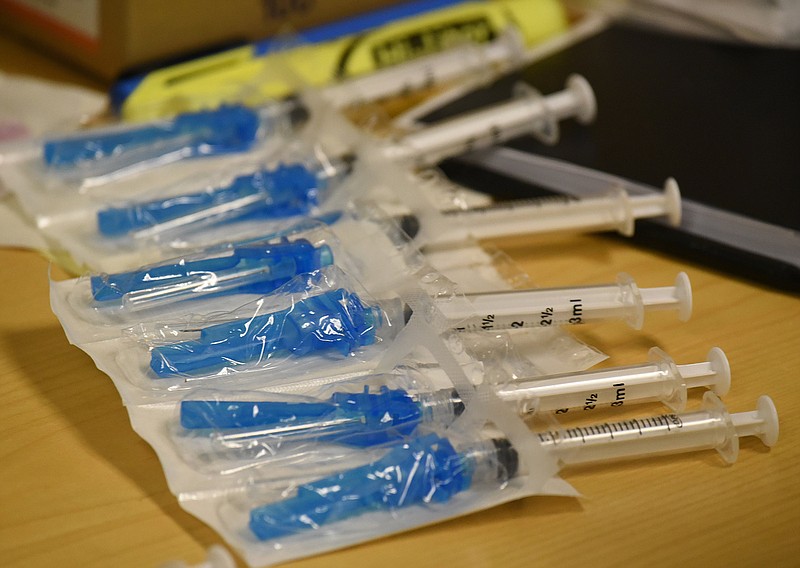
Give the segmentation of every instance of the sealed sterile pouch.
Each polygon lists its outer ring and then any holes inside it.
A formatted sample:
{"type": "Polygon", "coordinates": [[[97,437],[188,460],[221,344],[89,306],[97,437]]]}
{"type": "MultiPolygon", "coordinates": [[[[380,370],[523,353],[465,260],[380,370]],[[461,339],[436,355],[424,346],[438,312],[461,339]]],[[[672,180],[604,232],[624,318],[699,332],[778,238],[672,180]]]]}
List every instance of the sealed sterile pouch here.
{"type": "Polygon", "coordinates": [[[145,123],[132,123],[90,128],[66,134],[53,133],[31,143],[31,150],[26,170],[49,189],[55,191],[72,189],[81,192],[156,168],[184,160],[245,153],[274,144],[302,126],[308,118],[308,111],[298,99],[289,99],[253,107],[237,104],[224,105],[217,109],[180,114],[171,118],[145,123]]]}
{"type": "Polygon", "coordinates": [[[120,336],[123,330],[138,323],[172,319],[188,311],[219,310],[233,310],[250,300],[272,293],[295,277],[331,265],[336,261],[341,267],[349,265],[337,240],[323,224],[308,228],[300,233],[287,233],[214,247],[132,270],[114,273],[97,273],[75,279],[51,283],[51,303],[55,311],[62,315],[62,322],[71,342],[78,344],[120,336]]]}
{"type": "MultiPolygon", "coordinates": [[[[307,148],[314,148],[314,134],[305,139],[302,131],[260,139],[248,150],[214,153],[207,144],[201,144],[203,159],[181,159],[163,162],[158,167],[122,168],[114,175],[86,177],[74,182],[43,167],[41,152],[21,161],[0,167],[0,178],[4,187],[16,196],[22,209],[45,235],[50,249],[73,257],[70,264],[101,270],[129,268],[175,255],[174,251],[161,252],[157,249],[173,249],[200,236],[211,225],[249,216],[263,222],[263,215],[253,215],[254,201],[273,202],[275,189],[284,212],[296,215],[295,207],[305,211],[312,207],[319,188],[311,186],[304,190],[306,204],[286,202],[297,198],[299,187],[319,173],[324,186],[331,169],[327,163],[319,164],[307,148]]],[[[293,99],[276,106],[295,118],[305,105],[293,99]]],[[[102,163],[117,159],[104,157],[102,163]]],[[[235,239],[230,234],[223,242],[235,239]]]]}
{"type": "Polygon", "coordinates": [[[293,385],[292,391],[194,390],[181,400],[171,418],[169,433],[177,452],[188,465],[202,472],[226,476],[237,475],[248,469],[286,467],[297,462],[297,456],[315,452],[321,456],[347,456],[348,449],[383,445],[403,438],[423,424],[449,424],[460,414],[463,404],[452,395],[453,388],[435,394],[429,383],[439,375],[447,376],[411,365],[398,368],[389,373],[359,377],[329,377],[330,382],[310,381],[293,385]]]}
{"type": "MultiPolygon", "coordinates": [[[[530,382],[543,375],[535,363],[539,352],[550,350],[550,356],[562,359],[560,370],[585,368],[588,363],[557,344],[516,345],[511,337],[483,334],[471,338],[459,333],[440,335],[422,317],[412,316],[408,329],[399,332],[397,344],[384,352],[377,364],[360,368],[329,368],[316,376],[307,375],[296,381],[276,381],[270,374],[255,374],[246,382],[219,381],[176,393],[182,396],[128,407],[134,429],[157,450],[172,490],[190,499],[209,493],[234,490],[245,482],[251,470],[297,467],[296,455],[315,455],[318,460],[330,459],[333,465],[362,446],[392,441],[402,432],[409,432],[423,423],[448,424],[459,416],[464,407],[459,392],[483,383],[506,393],[517,382],[530,392],[530,382]],[[429,348],[436,343],[443,347],[451,361],[443,366],[429,348]],[[272,422],[267,409],[281,410],[280,424],[272,422]],[[463,377],[454,381],[449,370],[455,364],[463,377]],[[321,430],[327,433],[324,446],[319,444],[321,430]],[[367,427],[363,412],[372,416],[367,427]],[[254,416],[236,423],[240,415],[254,416]]],[[[525,415],[530,407],[521,405],[521,392],[516,391],[511,403],[519,402],[520,415],[525,415]]]]}
{"type": "MultiPolygon", "coordinates": [[[[401,292],[405,325],[367,366],[326,365],[316,372],[281,380],[272,373],[249,373],[248,380],[218,381],[189,382],[171,397],[150,398],[133,405],[116,375],[111,374],[127,401],[132,425],[155,449],[164,467],[168,483],[184,508],[215,528],[254,565],[262,565],[345,546],[463,514],[535,493],[570,493],[570,489],[553,478],[556,462],[540,451],[537,441],[514,415],[516,410],[498,400],[484,380],[483,364],[469,353],[468,348],[491,352],[492,347],[475,341],[466,346],[463,332],[441,334],[447,325],[430,298],[454,294],[451,281],[430,271],[418,278],[418,288],[408,287],[401,292]],[[444,499],[389,502],[384,510],[370,507],[379,493],[346,496],[346,502],[356,505],[352,515],[332,515],[308,530],[295,524],[289,514],[283,529],[259,528],[261,522],[272,525],[272,506],[293,508],[292,491],[300,485],[325,480],[363,467],[390,465],[406,479],[434,464],[440,443],[454,448],[446,462],[472,456],[472,442],[486,450],[486,464],[501,462],[513,447],[509,460],[526,464],[521,473],[501,478],[468,475],[469,483],[444,499]],[[231,418],[216,402],[240,404],[271,402],[312,406],[293,409],[298,415],[329,419],[316,434],[289,439],[259,437],[252,423],[239,430],[235,415],[228,430],[223,421],[231,418]],[[369,426],[377,426],[377,432],[356,428],[337,440],[336,426],[352,419],[344,410],[354,404],[370,405],[397,404],[402,408],[394,413],[398,422],[385,429],[387,413],[375,408],[369,426]],[[402,447],[424,460],[411,470],[405,469],[402,447]],[[181,425],[180,404],[192,401],[200,403],[181,425]],[[438,419],[422,424],[420,417],[435,415],[438,419]],[[250,529],[251,510],[257,519],[250,529]],[[488,439],[474,433],[487,431],[488,439]],[[426,399],[425,410],[418,404],[426,399]]],[[[495,351],[517,373],[529,368],[531,363],[508,357],[510,346],[495,351]]],[[[265,408],[251,405],[243,414],[268,416],[265,408]]],[[[302,426],[293,418],[288,416],[284,426],[302,426]]]]}
{"type": "Polygon", "coordinates": [[[327,282],[318,290],[284,291],[285,301],[277,292],[274,303],[259,300],[223,317],[221,323],[189,322],[185,324],[157,326],[154,330],[132,330],[149,344],[149,366],[154,378],[195,377],[223,375],[251,370],[265,370],[280,366],[285,359],[319,355],[348,356],[374,343],[390,339],[403,316],[401,306],[373,301],[338,284],[327,282]]]}
{"type": "Polygon", "coordinates": [[[262,566],[343,547],[463,515],[536,493],[572,493],[567,485],[552,483],[558,468],[556,460],[546,453],[522,423],[492,402],[484,403],[473,401],[463,416],[448,428],[422,428],[394,442],[374,447],[362,448],[357,459],[338,462],[336,469],[327,461],[319,466],[312,460],[288,474],[284,471],[259,470],[243,491],[228,493],[211,499],[183,502],[184,507],[215,527],[232,546],[240,551],[250,564],[262,566]]]}
{"type": "Polygon", "coordinates": [[[188,389],[231,383],[244,384],[266,377],[276,385],[335,370],[342,372],[362,369],[376,359],[402,326],[405,316],[402,302],[396,297],[376,299],[337,267],[329,266],[316,271],[300,275],[270,294],[250,301],[231,311],[215,311],[210,303],[204,313],[176,313],[174,322],[154,318],[127,328],[120,337],[80,345],[116,383],[126,403],[163,400],[188,389]]]}
{"type": "Polygon", "coordinates": [[[378,340],[375,331],[385,327],[381,315],[387,311],[377,304],[365,302],[357,295],[341,287],[321,294],[291,301],[288,307],[276,310],[273,306],[259,316],[260,306],[255,310],[255,315],[203,327],[198,330],[176,329],[162,329],[151,335],[150,368],[158,378],[228,374],[254,368],[268,368],[287,357],[330,351],[345,356],[378,340]],[[199,338],[176,342],[164,341],[168,337],[179,337],[187,331],[200,333],[199,338]]]}
{"type": "MultiPolygon", "coordinates": [[[[224,225],[227,232],[235,233],[241,229],[240,222],[250,220],[271,221],[297,215],[321,213],[344,208],[355,199],[367,198],[389,208],[397,207],[421,218],[431,209],[432,199],[425,194],[438,192],[419,185],[410,169],[432,162],[417,162],[428,154],[424,150],[429,143],[436,146],[436,156],[441,157],[463,151],[463,120],[457,120],[408,134],[398,140],[380,142],[359,132],[333,110],[317,113],[314,127],[307,129],[304,136],[315,141],[304,157],[263,164],[239,160],[224,176],[214,175],[201,186],[192,186],[201,174],[194,171],[189,182],[181,178],[179,164],[165,169],[170,182],[149,185],[160,188],[156,195],[130,183],[125,191],[125,180],[114,184],[114,193],[109,193],[110,187],[92,191],[92,196],[72,205],[40,199],[38,203],[28,203],[41,228],[69,250],[74,249],[87,259],[95,257],[90,251],[98,242],[104,247],[135,250],[154,240],[162,244],[176,239],[188,241],[210,226],[224,225]]],[[[592,111],[583,108],[591,97],[589,87],[576,78],[565,93],[558,94],[554,120],[578,112],[590,115],[592,111]]],[[[514,129],[519,117],[502,108],[488,109],[482,120],[491,122],[494,113],[499,113],[502,128],[514,129]]],[[[427,234],[441,219],[432,217],[423,223],[423,234],[427,234]]],[[[472,236],[471,229],[459,234],[461,239],[472,236]]],[[[202,167],[208,168],[210,163],[205,160],[202,167]]]]}
{"type": "MultiPolygon", "coordinates": [[[[431,300],[431,293],[403,292],[375,299],[349,282],[347,288],[339,286],[347,280],[335,266],[299,277],[271,295],[250,302],[232,312],[211,312],[184,317],[176,323],[152,322],[140,324],[129,329],[120,337],[80,345],[115,382],[126,404],[139,404],[174,399],[182,393],[199,388],[229,388],[233,384],[243,387],[261,385],[273,389],[290,383],[324,377],[362,374],[376,368],[380,360],[406,345],[415,332],[413,322],[420,318],[435,318],[441,334],[450,324],[431,300]]],[[[584,369],[603,359],[604,355],[553,328],[521,333],[452,333],[466,339],[451,338],[451,350],[466,357],[485,352],[500,353],[509,368],[516,366],[514,373],[524,375],[584,369]],[[520,346],[519,353],[513,351],[510,342],[520,346]]]]}
{"type": "MultiPolygon", "coordinates": [[[[192,391],[178,403],[167,427],[176,452],[194,471],[228,477],[228,483],[248,469],[289,467],[313,453],[337,461],[348,455],[347,448],[366,448],[392,443],[422,429],[449,426],[463,413],[465,406],[458,389],[465,387],[452,380],[443,366],[419,349],[409,359],[389,372],[377,374],[330,376],[282,386],[265,385],[261,390],[235,389],[199,389],[192,391]]],[[[552,395],[546,388],[536,389],[545,377],[510,341],[494,337],[489,340],[458,338],[444,335],[443,339],[470,385],[487,385],[522,418],[538,411],[539,399],[552,395]]]]}
{"type": "Polygon", "coordinates": [[[298,382],[276,392],[269,388],[195,389],[178,402],[129,408],[134,427],[153,445],[164,465],[170,487],[184,508],[215,528],[254,565],[265,565],[352,544],[464,514],[534,493],[572,493],[570,488],[553,477],[557,470],[556,461],[544,451],[511,406],[499,401],[488,384],[480,384],[481,363],[461,359],[457,342],[440,336],[435,316],[411,300],[416,307],[407,327],[380,360],[389,370],[367,376],[298,382]],[[429,362],[395,366],[398,357],[426,358],[429,362]],[[322,501],[305,501],[305,488],[319,488],[322,501]],[[381,484],[369,482],[381,470],[381,484]],[[338,480],[339,491],[328,483],[338,480]]]}
{"type": "Polygon", "coordinates": [[[81,198],[79,206],[39,213],[37,220],[39,227],[58,246],[70,252],[77,261],[97,270],[118,270],[174,256],[182,250],[245,239],[252,235],[254,227],[262,234],[280,230],[297,222],[305,216],[318,215],[321,222],[333,223],[339,215],[335,209],[322,205],[331,191],[337,188],[349,170],[348,161],[332,159],[312,151],[299,140],[285,146],[275,158],[249,159],[233,158],[213,171],[198,171],[165,185],[131,187],[136,192],[126,196],[125,192],[94,192],[81,198]]]}
{"type": "Polygon", "coordinates": [[[390,219],[364,211],[341,212],[335,226],[309,219],[290,225],[284,230],[269,234],[257,233],[258,225],[252,226],[254,235],[242,240],[198,250],[156,263],[118,272],[95,273],[80,278],[51,283],[51,304],[71,342],[78,345],[119,336],[130,326],[180,318],[185,312],[232,311],[248,301],[273,292],[295,276],[334,264],[353,276],[374,293],[392,296],[399,279],[415,272],[424,262],[390,219]]]}
{"type": "MultiPolygon", "coordinates": [[[[112,296],[103,307],[91,297],[92,278],[51,283],[51,303],[71,342],[80,346],[116,381],[126,403],[147,400],[159,400],[212,379],[217,384],[231,378],[241,383],[256,379],[254,371],[266,372],[276,385],[291,378],[293,368],[304,377],[324,372],[317,360],[309,366],[293,357],[283,361],[288,352],[260,352],[266,337],[259,333],[243,340],[241,324],[252,332],[253,321],[262,322],[272,316],[271,331],[279,338],[286,312],[300,298],[300,308],[330,297],[310,298],[320,292],[331,293],[343,267],[367,286],[369,294],[354,294],[360,299],[371,297],[376,301],[352,305],[367,314],[394,313],[390,327],[402,327],[418,302],[424,314],[437,313],[443,329],[458,328],[461,314],[454,319],[439,311],[442,306],[465,306],[457,284],[427,266],[403,241],[394,242],[381,224],[353,220],[346,235],[353,238],[358,227],[364,232],[354,248],[343,242],[347,254],[333,253],[336,265],[324,268],[311,277],[302,275],[265,298],[239,289],[230,294],[214,289],[214,280],[181,280],[185,265],[203,261],[203,257],[185,257],[157,267],[152,275],[147,269],[133,272],[141,283],[165,268],[181,277],[177,302],[147,304],[148,294],[164,295],[169,288],[142,289],[143,297],[113,298],[115,292],[104,288],[103,283],[125,278],[94,276],[95,287],[112,296]],[[227,353],[231,341],[211,339],[208,334],[226,329],[239,344],[241,361],[227,353]],[[214,345],[216,370],[203,367],[212,362],[199,354],[209,340],[214,345]],[[185,299],[183,285],[198,286],[202,298],[185,299]],[[410,298],[397,292],[410,285],[423,287],[410,298]],[[206,339],[194,344],[207,327],[206,339]],[[156,380],[156,367],[162,377],[156,380]],[[261,366],[257,361],[264,354],[261,366]]],[[[587,368],[604,356],[555,328],[544,328],[511,335],[515,343],[526,344],[525,356],[546,373],[587,368]]],[[[494,272],[494,280],[488,280],[500,255],[488,255],[477,248],[461,259],[461,268],[453,261],[447,268],[457,274],[469,269],[474,273],[469,289],[505,289],[509,285],[494,272]],[[474,271],[483,264],[485,269],[474,271]]],[[[386,347],[381,343],[360,345],[358,356],[339,357],[335,365],[344,373],[369,369],[368,360],[386,347]]],[[[288,246],[298,239],[309,240],[300,247],[311,259],[327,257],[325,246],[335,242],[320,237],[326,233],[321,229],[313,240],[308,232],[291,236],[288,246]]],[[[227,247],[210,254],[211,261],[231,262],[236,247],[227,247]]],[[[505,261],[504,275],[520,283],[522,277],[505,261]]],[[[346,307],[354,296],[343,295],[334,299],[346,307]]],[[[487,335],[499,337],[506,333],[498,329],[487,335]]],[[[368,329],[363,338],[372,337],[376,329],[368,329]]]]}

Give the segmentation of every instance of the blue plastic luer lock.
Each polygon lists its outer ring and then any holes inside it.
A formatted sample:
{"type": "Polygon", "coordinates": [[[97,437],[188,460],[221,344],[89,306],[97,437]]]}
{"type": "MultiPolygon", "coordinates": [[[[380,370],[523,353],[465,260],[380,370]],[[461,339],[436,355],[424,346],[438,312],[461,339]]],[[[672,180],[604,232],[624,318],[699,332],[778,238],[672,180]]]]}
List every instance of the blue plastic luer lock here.
{"type": "Polygon", "coordinates": [[[152,150],[150,158],[157,158],[163,146],[171,146],[170,142],[177,141],[186,157],[204,156],[247,151],[257,141],[262,120],[257,111],[241,105],[226,105],[214,110],[181,114],[173,119],[160,121],[139,127],[133,126],[122,129],[92,131],[59,139],[46,140],[43,145],[43,159],[47,166],[61,168],[78,166],[82,163],[119,157],[130,151],[142,151],[149,146],[152,150]]]}
{"type": "Polygon", "coordinates": [[[219,430],[297,426],[293,432],[309,434],[319,440],[361,447],[378,445],[408,435],[413,432],[422,419],[422,406],[403,389],[390,389],[383,385],[378,393],[371,393],[366,385],[362,393],[335,392],[328,401],[313,402],[183,400],[180,407],[180,422],[184,429],[215,429],[219,430]]]}
{"type": "Polygon", "coordinates": [[[214,222],[215,218],[223,220],[251,218],[266,219],[284,218],[307,214],[319,201],[320,181],[315,173],[302,164],[283,164],[271,170],[266,169],[236,177],[229,185],[199,192],[116,207],[108,207],[97,212],[98,231],[104,236],[119,237],[135,231],[152,227],[240,200],[249,201],[241,206],[233,206],[231,210],[204,218],[204,222],[214,222]],[[257,201],[251,202],[245,198],[257,196],[257,201]]]}
{"type": "Polygon", "coordinates": [[[299,486],[295,497],[253,509],[250,514],[249,528],[260,540],[269,540],[318,528],[371,511],[392,511],[404,507],[432,502],[448,502],[454,495],[471,487],[474,465],[468,456],[455,450],[448,439],[430,434],[395,446],[380,459],[367,465],[336,474],[299,486]]]}
{"type": "Polygon", "coordinates": [[[224,256],[159,265],[137,271],[91,276],[91,287],[93,298],[99,302],[110,302],[119,301],[127,294],[138,291],[159,291],[160,295],[168,297],[172,289],[175,296],[184,295],[188,291],[215,293],[270,293],[297,275],[319,269],[333,263],[333,253],[326,244],[316,247],[306,239],[289,240],[284,238],[278,243],[256,243],[235,247],[230,254],[224,256]]]}
{"type": "Polygon", "coordinates": [[[271,358],[285,356],[300,357],[316,353],[337,352],[342,355],[349,355],[358,348],[375,342],[377,329],[381,326],[382,311],[378,305],[365,305],[356,294],[343,289],[337,289],[298,301],[287,309],[207,327],[201,330],[199,339],[155,347],[151,351],[150,367],[158,377],[171,377],[176,375],[209,374],[223,370],[262,365],[266,366],[271,358]]]}

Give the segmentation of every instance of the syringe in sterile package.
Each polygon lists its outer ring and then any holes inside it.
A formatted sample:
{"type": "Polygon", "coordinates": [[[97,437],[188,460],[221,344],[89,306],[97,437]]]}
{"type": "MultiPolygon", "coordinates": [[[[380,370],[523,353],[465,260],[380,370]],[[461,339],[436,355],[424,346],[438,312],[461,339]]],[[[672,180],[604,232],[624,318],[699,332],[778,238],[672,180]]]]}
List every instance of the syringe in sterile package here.
{"type": "MultiPolygon", "coordinates": [[[[261,540],[268,541],[324,529],[332,524],[375,511],[389,511],[398,516],[402,510],[434,501],[441,506],[460,493],[472,491],[484,484],[499,487],[524,471],[524,463],[509,440],[501,435],[492,437],[489,432],[481,439],[459,444],[435,433],[412,438],[390,445],[381,458],[368,464],[299,485],[290,497],[257,506],[251,510],[249,528],[261,540]]],[[[769,448],[778,441],[778,417],[773,403],[766,395],[759,398],[756,411],[729,413],[714,393],[706,393],[702,410],[675,414],[667,414],[540,433],[537,438],[546,451],[555,455],[562,464],[569,465],[646,457],[654,455],[716,449],[729,464],[737,459],[740,437],[756,436],[769,448]]]]}
{"type": "MultiPolygon", "coordinates": [[[[335,351],[345,355],[376,342],[383,335],[396,333],[414,314],[399,298],[367,302],[354,292],[341,288],[295,300],[284,310],[260,312],[247,317],[189,330],[180,334],[185,340],[160,344],[150,350],[150,369],[159,378],[219,373],[224,370],[262,368],[278,357],[298,357],[335,351]]],[[[655,288],[639,288],[629,276],[623,275],[617,284],[576,288],[532,290],[493,294],[480,294],[459,298],[434,299],[434,303],[450,327],[456,330],[494,330],[582,323],[605,319],[624,319],[634,327],[641,327],[645,310],[675,310],[684,321],[691,314],[691,291],[687,275],[680,273],[674,286],[655,288]]]]}
{"type": "MultiPolygon", "coordinates": [[[[449,388],[413,392],[404,388],[383,385],[377,389],[366,387],[360,392],[337,390],[326,398],[309,397],[289,402],[267,391],[252,399],[254,393],[233,393],[217,392],[209,399],[197,394],[180,403],[180,427],[188,432],[208,432],[216,443],[230,448],[264,439],[270,443],[314,439],[354,446],[371,446],[409,435],[419,427],[448,426],[464,411],[465,405],[458,391],[449,388]]],[[[676,413],[684,410],[689,389],[708,388],[720,397],[728,393],[731,376],[727,358],[720,348],[711,348],[706,361],[690,364],[678,364],[659,348],[652,348],[648,363],[563,374],[513,378],[491,387],[497,397],[514,408],[522,417],[541,412],[557,411],[562,414],[572,410],[589,411],[608,406],[621,407],[658,400],[676,413]]],[[[436,369],[424,369],[421,374],[433,373],[436,369]]]]}
{"type": "MultiPolygon", "coordinates": [[[[94,128],[71,134],[46,138],[41,144],[41,161],[46,169],[70,179],[99,176],[132,169],[167,164],[181,159],[245,152],[264,139],[285,136],[297,130],[309,120],[313,108],[300,95],[252,106],[230,102],[218,108],[181,113],[173,117],[153,121],[94,128]]],[[[401,93],[412,92],[461,79],[479,77],[484,81],[490,80],[522,58],[524,47],[516,34],[511,31],[488,43],[468,45],[424,57],[320,89],[319,95],[324,102],[336,108],[360,102],[369,102],[401,93]]]]}

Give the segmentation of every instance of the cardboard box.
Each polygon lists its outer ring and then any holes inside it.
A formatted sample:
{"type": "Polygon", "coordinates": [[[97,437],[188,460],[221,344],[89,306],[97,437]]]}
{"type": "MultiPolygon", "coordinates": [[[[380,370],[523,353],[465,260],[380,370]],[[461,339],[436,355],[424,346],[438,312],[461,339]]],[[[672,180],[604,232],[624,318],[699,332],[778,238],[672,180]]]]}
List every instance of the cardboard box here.
{"type": "Polygon", "coordinates": [[[271,37],[279,33],[290,33],[398,3],[402,0],[349,0],[345,2],[318,0],[236,0],[229,2],[208,0],[0,0],[0,28],[8,29],[44,47],[57,56],[74,63],[105,79],[114,79],[125,71],[200,52],[210,48],[271,37]]]}

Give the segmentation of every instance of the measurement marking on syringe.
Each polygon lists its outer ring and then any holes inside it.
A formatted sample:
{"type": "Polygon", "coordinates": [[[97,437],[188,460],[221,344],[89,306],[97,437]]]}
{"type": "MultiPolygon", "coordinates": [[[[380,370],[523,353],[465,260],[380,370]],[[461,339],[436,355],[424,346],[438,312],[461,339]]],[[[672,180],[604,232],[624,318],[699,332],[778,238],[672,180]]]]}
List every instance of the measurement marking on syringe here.
{"type": "MultiPolygon", "coordinates": [[[[446,216],[465,216],[504,211],[513,211],[519,209],[541,207],[553,204],[562,204],[576,202],[578,200],[569,196],[553,195],[555,196],[547,196],[499,202],[483,206],[468,208],[470,209],[454,209],[441,212],[446,216]]],[[[499,134],[494,129],[489,132],[490,136],[495,137],[499,134]]]]}
{"type": "Polygon", "coordinates": [[[559,431],[550,431],[537,434],[540,442],[557,444],[563,442],[580,439],[581,445],[590,444],[592,439],[597,440],[601,438],[616,440],[615,434],[630,432],[638,432],[638,436],[644,436],[649,431],[665,428],[668,432],[672,432],[674,428],[682,428],[683,424],[679,416],[675,414],[667,414],[643,419],[634,419],[618,422],[609,423],[609,422],[591,426],[570,428],[559,431]]]}
{"type": "Polygon", "coordinates": [[[583,308],[583,303],[581,299],[570,299],[569,301],[572,305],[572,316],[569,320],[569,324],[578,324],[582,322],[583,308]]]}

